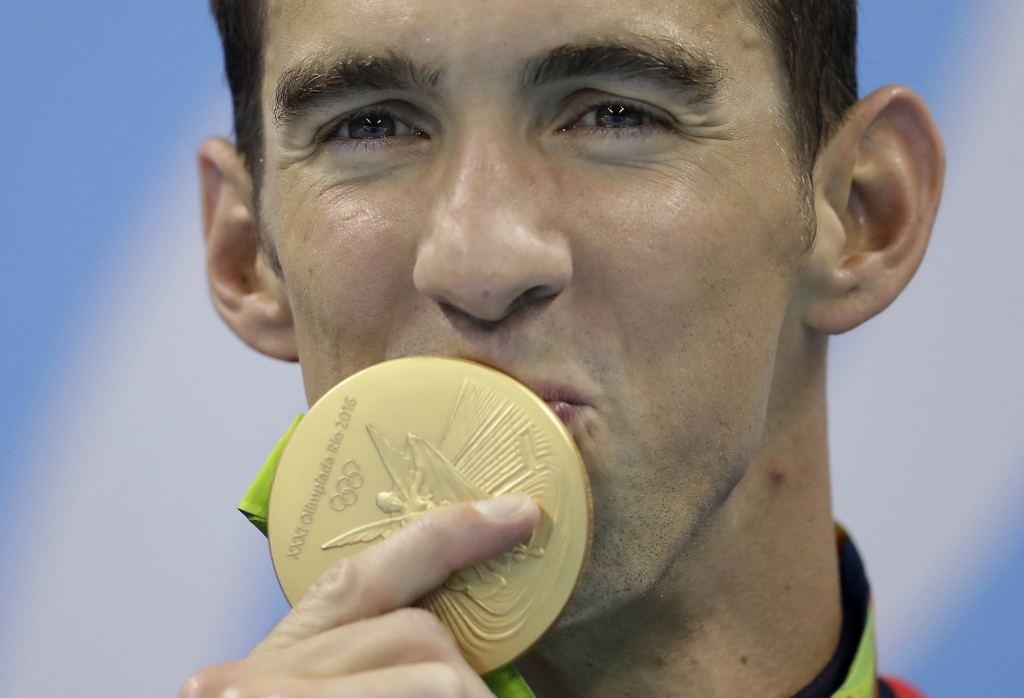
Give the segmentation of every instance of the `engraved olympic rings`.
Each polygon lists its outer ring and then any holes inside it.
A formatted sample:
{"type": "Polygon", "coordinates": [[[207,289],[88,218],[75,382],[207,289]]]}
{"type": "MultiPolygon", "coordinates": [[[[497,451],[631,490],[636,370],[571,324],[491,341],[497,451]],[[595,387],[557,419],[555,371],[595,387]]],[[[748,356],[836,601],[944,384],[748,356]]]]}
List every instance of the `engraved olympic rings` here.
{"type": "Polygon", "coordinates": [[[347,507],[355,504],[358,499],[358,489],[364,484],[365,480],[357,463],[353,460],[349,460],[342,467],[342,474],[335,484],[336,493],[330,498],[330,505],[333,510],[339,512],[344,511],[347,507]]]}

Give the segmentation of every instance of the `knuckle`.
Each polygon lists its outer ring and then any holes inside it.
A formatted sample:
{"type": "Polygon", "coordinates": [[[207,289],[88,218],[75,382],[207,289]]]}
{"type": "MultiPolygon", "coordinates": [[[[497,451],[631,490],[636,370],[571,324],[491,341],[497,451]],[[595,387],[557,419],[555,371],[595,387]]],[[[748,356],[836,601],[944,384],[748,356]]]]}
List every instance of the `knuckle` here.
{"type": "Polygon", "coordinates": [[[215,698],[219,696],[233,695],[232,688],[236,678],[233,664],[223,664],[209,667],[190,677],[179,694],[179,698],[215,698]]]}
{"type": "Polygon", "coordinates": [[[463,503],[458,505],[447,507],[447,514],[449,518],[449,527],[456,529],[474,529],[487,525],[488,520],[469,503],[463,503]]]}
{"type": "Polygon", "coordinates": [[[441,514],[450,514],[450,512],[445,512],[440,509],[425,515],[417,517],[407,528],[411,534],[421,539],[431,541],[436,540],[440,536],[446,536],[447,532],[446,527],[441,525],[439,519],[441,514]]]}
{"type": "Polygon", "coordinates": [[[480,516],[469,504],[458,504],[439,508],[419,517],[406,527],[417,546],[432,551],[434,564],[446,568],[451,567],[461,556],[459,552],[472,537],[473,532],[479,533],[481,525],[480,516]]]}
{"type": "Polygon", "coordinates": [[[411,527],[421,535],[429,536],[428,540],[438,541],[438,544],[432,547],[444,549],[443,543],[452,539],[460,537],[468,532],[477,530],[488,525],[488,520],[469,503],[460,503],[437,508],[417,518],[411,527]]]}
{"type": "Polygon", "coordinates": [[[306,594],[312,598],[330,600],[341,598],[351,593],[358,588],[360,577],[358,565],[353,558],[345,558],[334,565],[316,581],[306,594]]]}
{"type": "Polygon", "coordinates": [[[432,613],[420,608],[404,608],[392,613],[392,617],[397,626],[397,631],[403,639],[402,643],[411,661],[450,661],[461,656],[454,638],[446,626],[432,613]]]}
{"type": "Polygon", "coordinates": [[[400,621],[408,631],[419,636],[435,639],[450,639],[450,633],[440,620],[432,613],[421,608],[405,608],[396,612],[400,616],[400,621]]]}
{"type": "Polygon", "coordinates": [[[430,679],[432,684],[437,688],[440,695],[453,697],[453,698],[465,696],[466,692],[462,674],[456,668],[449,664],[440,662],[432,662],[426,665],[430,673],[430,679]]]}

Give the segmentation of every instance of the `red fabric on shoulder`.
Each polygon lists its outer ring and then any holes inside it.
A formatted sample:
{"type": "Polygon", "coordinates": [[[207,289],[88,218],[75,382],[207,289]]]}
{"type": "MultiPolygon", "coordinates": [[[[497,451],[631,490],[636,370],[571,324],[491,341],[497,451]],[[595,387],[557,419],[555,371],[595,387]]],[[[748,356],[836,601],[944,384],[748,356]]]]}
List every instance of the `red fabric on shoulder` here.
{"type": "Polygon", "coordinates": [[[926,696],[915,688],[906,682],[896,678],[888,676],[881,677],[884,681],[891,689],[896,698],[926,698],[926,696]]]}

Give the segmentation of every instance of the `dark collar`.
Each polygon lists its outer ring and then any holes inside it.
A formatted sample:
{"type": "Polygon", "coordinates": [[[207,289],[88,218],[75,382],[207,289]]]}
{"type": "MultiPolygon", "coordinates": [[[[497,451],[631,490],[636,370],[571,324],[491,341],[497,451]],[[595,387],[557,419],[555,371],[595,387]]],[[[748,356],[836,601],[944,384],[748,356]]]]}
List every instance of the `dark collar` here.
{"type": "Polygon", "coordinates": [[[831,659],[814,680],[793,696],[793,698],[831,698],[842,686],[849,674],[867,624],[870,601],[870,589],[862,561],[856,548],[843,529],[838,529],[839,565],[842,594],[843,616],[840,641],[831,659]]]}

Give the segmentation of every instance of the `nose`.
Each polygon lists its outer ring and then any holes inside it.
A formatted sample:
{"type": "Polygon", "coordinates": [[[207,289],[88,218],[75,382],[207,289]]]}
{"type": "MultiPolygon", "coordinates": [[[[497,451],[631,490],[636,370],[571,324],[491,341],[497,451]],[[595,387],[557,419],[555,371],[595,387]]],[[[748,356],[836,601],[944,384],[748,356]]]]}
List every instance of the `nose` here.
{"type": "Polygon", "coordinates": [[[524,165],[492,145],[479,144],[467,147],[446,174],[425,238],[420,243],[412,278],[418,291],[443,305],[450,306],[479,321],[498,322],[522,309],[559,294],[569,285],[572,275],[572,259],[567,240],[555,230],[546,229],[542,221],[546,197],[538,191],[538,177],[530,173],[524,165]]]}

